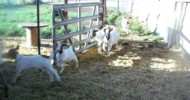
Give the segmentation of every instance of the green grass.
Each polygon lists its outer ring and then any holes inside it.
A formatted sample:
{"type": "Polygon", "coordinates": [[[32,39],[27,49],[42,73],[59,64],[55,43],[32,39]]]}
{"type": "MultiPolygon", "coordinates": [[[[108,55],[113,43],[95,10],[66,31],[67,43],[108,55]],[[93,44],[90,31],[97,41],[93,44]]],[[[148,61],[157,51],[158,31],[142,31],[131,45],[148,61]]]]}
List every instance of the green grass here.
{"type": "MultiPolygon", "coordinates": [[[[34,5],[26,5],[24,6],[0,7],[0,36],[25,36],[25,29],[18,26],[20,23],[27,22],[37,22],[36,11],[36,6],[34,5]]],[[[52,5],[50,4],[41,4],[40,7],[40,22],[44,22],[48,24],[48,26],[46,27],[41,28],[41,37],[44,38],[49,38],[51,37],[52,27],[52,5]]],[[[72,24],[69,24],[68,27],[69,32],[74,31],[76,31],[77,27],[76,23],[72,24]]],[[[68,15],[69,17],[69,19],[76,18],[78,14],[76,13],[78,12],[69,11],[68,15]]],[[[61,35],[61,34],[65,33],[63,27],[58,27],[58,29],[56,32],[57,35],[61,35]]],[[[91,16],[91,12],[82,12],[82,17],[87,16],[91,16]]],[[[82,27],[84,26],[83,24],[82,27]]]]}
{"type": "MultiPolygon", "coordinates": [[[[37,22],[36,11],[36,5],[26,5],[24,6],[20,6],[4,7],[0,7],[0,36],[25,36],[26,31],[25,30],[25,29],[18,26],[20,23],[27,22],[37,22]]],[[[52,9],[51,4],[41,4],[40,7],[40,22],[44,22],[48,24],[48,26],[46,27],[41,28],[40,32],[41,38],[51,38],[52,28],[52,9]]],[[[147,26],[144,25],[137,19],[134,18],[130,20],[129,30],[132,34],[133,33],[140,35],[149,35],[150,33],[147,27],[147,26]]],[[[121,14],[119,14],[114,10],[108,10],[107,13],[106,19],[106,23],[111,25],[115,25],[118,27],[118,31],[122,34],[125,35],[125,31],[124,33],[121,29],[121,14]]],[[[69,24],[68,27],[69,32],[72,32],[77,31],[77,23],[72,23],[74,24],[69,24]]],[[[65,31],[63,27],[59,27],[55,28],[57,29],[56,33],[57,35],[61,35],[65,33],[65,31]]],[[[77,12],[73,12],[71,11],[68,13],[69,19],[76,18],[77,16],[77,12]]],[[[83,12],[81,16],[90,16],[91,14],[91,12],[83,12]]],[[[122,16],[126,16],[127,18],[131,15],[127,14],[122,14],[122,16]]],[[[82,25],[82,27],[85,27],[85,25],[82,25]]]]}
{"type": "Polygon", "coordinates": [[[133,16],[129,13],[123,13],[119,14],[115,11],[117,10],[111,9],[110,8],[107,12],[106,20],[106,24],[114,25],[117,26],[117,31],[119,32],[120,36],[125,36],[127,35],[126,32],[123,31],[121,27],[122,27],[121,24],[122,20],[122,16],[124,16],[128,19],[129,23],[129,33],[134,34],[136,34],[140,36],[148,36],[147,39],[151,41],[156,40],[162,40],[163,38],[164,37],[160,37],[157,33],[151,32],[150,31],[148,28],[149,27],[141,22],[140,21],[138,18],[134,17],[131,17],[133,16]]]}
{"type": "Polygon", "coordinates": [[[149,37],[147,37],[147,40],[151,41],[158,40],[163,40],[163,37],[162,37],[155,33],[150,33],[149,37]]]}
{"type": "MultiPolygon", "coordinates": [[[[29,22],[35,22],[37,21],[36,14],[36,6],[34,5],[29,5],[25,6],[9,7],[4,8],[0,8],[0,16],[1,14],[0,21],[0,35],[3,36],[24,36],[25,34],[25,29],[18,26],[20,23],[29,22]]],[[[41,28],[41,32],[43,34],[41,35],[46,34],[51,32],[51,6],[49,5],[40,5],[40,21],[48,24],[48,26],[44,28],[41,28]]]]}

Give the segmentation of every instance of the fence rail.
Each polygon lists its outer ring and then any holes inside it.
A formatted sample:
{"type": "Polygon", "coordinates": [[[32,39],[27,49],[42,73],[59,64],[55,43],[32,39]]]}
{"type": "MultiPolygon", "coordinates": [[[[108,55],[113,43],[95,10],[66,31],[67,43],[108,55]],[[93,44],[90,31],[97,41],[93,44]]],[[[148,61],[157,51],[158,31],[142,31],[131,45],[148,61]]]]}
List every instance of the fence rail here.
{"type": "Polygon", "coordinates": [[[52,25],[53,29],[52,33],[53,39],[53,47],[55,51],[55,44],[57,41],[66,40],[68,39],[67,44],[68,44],[74,47],[73,50],[74,49],[75,53],[79,53],[97,44],[97,42],[88,43],[87,45],[83,45],[83,44],[89,42],[87,41],[91,41],[91,38],[87,37],[82,39],[81,34],[86,33],[93,29],[96,29],[100,27],[102,23],[99,22],[102,16],[101,15],[102,12],[100,12],[101,7],[99,2],[95,2],[91,3],[77,3],[69,4],[57,3],[53,4],[52,21],[52,25]],[[73,9],[74,10],[73,8],[77,8],[77,18],[67,19],[68,17],[67,13],[73,9]],[[89,9],[92,10],[91,13],[92,11],[91,15],[81,17],[82,10],[83,7],[89,7],[89,9]],[[68,31],[67,25],[71,24],[75,23],[76,23],[77,27],[77,31],[71,32],[68,31]],[[65,33],[60,36],[56,35],[57,27],[63,27],[65,31],[65,33]],[[89,21],[89,24],[87,24],[85,29],[83,28],[82,30],[82,21],[89,21]],[[75,35],[75,38],[78,34],[78,39],[77,43],[75,40],[74,43],[72,39],[75,35]],[[57,17],[58,18],[62,19],[61,20],[56,22],[57,17]],[[59,13],[58,14],[58,16],[55,15],[55,12],[59,13]],[[75,48],[77,45],[78,47],[79,48],[75,48]],[[95,23],[92,22],[95,21],[95,23]],[[69,11],[68,9],[69,7],[69,11]],[[91,6],[91,9],[90,8],[91,6]],[[76,49],[78,50],[75,50],[76,49]]]}
{"type": "Polygon", "coordinates": [[[90,16],[78,18],[64,21],[59,22],[55,23],[54,27],[55,27],[59,26],[73,23],[86,20],[95,19],[101,16],[97,15],[95,16],[90,16]]]}
{"type": "Polygon", "coordinates": [[[92,3],[75,3],[71,4],[57,3],[52,4],[54,5],[53,8],[54,10],[58,10],[64,8],[64,9],[69,8],[82,7],[96,6],[99,6],[100,3],[96,2],[92,3]]]}

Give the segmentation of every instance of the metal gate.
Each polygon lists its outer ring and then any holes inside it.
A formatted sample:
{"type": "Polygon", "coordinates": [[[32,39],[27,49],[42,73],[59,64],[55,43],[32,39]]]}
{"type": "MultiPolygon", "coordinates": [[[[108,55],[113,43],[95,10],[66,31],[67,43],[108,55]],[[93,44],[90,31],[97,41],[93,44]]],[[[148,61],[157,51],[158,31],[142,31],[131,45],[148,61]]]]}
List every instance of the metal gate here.
{"type": "Polygon", "coordinates": [[[55,45],[57,41],[66,40],[66,43],[74,47],[75,47],[74,49],[75,53],[78,53],[83,51],[97,44],[98,43],[94,41],[94,42],[87,44],[89,45],[85,45],[83,44],[91,40],[92,39],[88,37],[82,38],[82,34],[83,35],[93,29],[96,29],[100,27],[101,25],[100,21],[101,19],[101,15],[103,15],[104,14],[100,14],[100,10],[103,10],[101,9],[100,8],[100,3],[96,2],[94,3],[82,3],[64,4],[59,3],[57,4],[53,4],[52,21],[53,33],[52,31],[53,41],[53,50],[55,50],[55,45]],[[76,31],[72,31],[69,29],[69,25],[71,24],[75,26],[72,27],[78,26],[77,27],[76,31]],[[57,35],[57,31],[61,28],[65,29],[64,30],[64,33],[62,34],[57,35]],[[70,18],[71,13],[75,13],[76,17],[70,18]],[[73,38],[74,36],[76,40],[76,36],[78,36],[78,37],[77,41],[74,41],[73,38]],[[90,11],[90,14],[82,14],[86,12],[90,11]],[[79,48],[76,48],[77,46],[79,48]]]}

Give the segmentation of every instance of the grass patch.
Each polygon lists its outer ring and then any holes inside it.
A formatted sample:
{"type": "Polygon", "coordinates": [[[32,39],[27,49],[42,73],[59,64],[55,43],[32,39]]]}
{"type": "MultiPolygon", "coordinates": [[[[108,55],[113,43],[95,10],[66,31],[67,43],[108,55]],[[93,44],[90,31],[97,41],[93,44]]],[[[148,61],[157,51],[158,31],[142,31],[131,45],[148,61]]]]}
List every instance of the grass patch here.
{"type": "MultiPolygon", "coordinates": [[[[35,22],[37,21],[36,14],[36,6],[34,5],[29,5],[25,6],[21,6],[9,7],[0,8],[0,16],[1,14],[0,21],[0,30],[1,36],[25,36],[25,30],[26,29],[18,27],[19,23],[30,22],[35,22]]],[[[47,4],[45,5],[40,5],[40,18],[41,22],[45,22],[49,25],[47,27],[43,28],[41,28],[41,35],[45,34],[50,33],[51,27],[51,6],[47,4]]]]}
{"type": "Polygon", "coordinates": [[[121,27],[123,26],[121,26],[122,20],[122,16],[126,17],[129,22],[129,33],[133,34],[137,34],[139,36],[147,36],[146,40],[154,41],[155,40],[163,40],[163,37],[159,36],[157,33],[153,32],[151,32],[148,28],[148,26],[143,23],[137,18],[132,16],[131,14],[127,13],[118,14],[117,15],[116,10],[108,10],[108,16],[106,18],[106,24],[109,24],[117,26],[117,31],[119,32],[120,36],[125,36],[127,35],[126,32],[123,31],[121,27]]]}
{"type": "Polygon", "coordinates": [[[120,14],[118,14],[116,10],[108,10],[107,13],[105,24],[110,24],[111,25],[115,24],[115,21],[120,14]]]}
{"type": "MultiPolygon", "coordinates": [[[[25,32],[26,33],[24,28],[18,27],[19,23],[30,22],[37,22],[36,11],[36,5],[26,5],[24,6],[20,6],[4,7],[0,7],[0,36],[25,36],[25,32]]],[[[52,28],[52,5],[50,4],[41,4],[40,7],[40,22],[44,22],[48,24],[48,26],[40,29],[41,37],[44,38],[51,38],[52,28]]],[[[72,24],[69,24],[68,27],[69,32],[76,31],[77,27],[76,23],[72,24]]],[[[78,12],[70,11],[68,13],[69,18],[67,19],[77,18],[78,14],[76,13],[78,12]]],[[[63,27],[59,27],[56,33],[57,35],[61,35],[65,33],[65,31],[63,27]]],[[[91,14],[91,12],[85,12],[85,10],[82,14],[83,18],[85,16],[90,16],[91,14]]],[[[58,19],[59,21],[61,20],[59,19],[58,19]]],[[[83,28],[83,25],[82,26],[83,28]]]]}
{"type": "Polygon", "coordinates": [[[163,40],[163,37],[162,37],[155,33],[151,33],[151,35],[148,35],[150,36],[145,39],[148,40],[153,41],[158,40],[163,40]]]}

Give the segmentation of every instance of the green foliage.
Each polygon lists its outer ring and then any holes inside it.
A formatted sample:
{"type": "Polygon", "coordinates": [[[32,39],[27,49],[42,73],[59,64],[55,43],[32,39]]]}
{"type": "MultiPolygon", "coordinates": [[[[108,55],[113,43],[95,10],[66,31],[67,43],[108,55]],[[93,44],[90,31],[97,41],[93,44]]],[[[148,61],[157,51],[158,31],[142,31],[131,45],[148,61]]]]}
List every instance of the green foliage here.
{"type": "Polygon", "coordinates": [[[120,27],[121,27],[122,17],[123,16],[118,16],[115,21],[115,24],[120,27]]]}
{"type": "Polygon", "coordinates": [[[125,35],[125,32],[122,31],[121,26],[122,20],[122,16],[126,17],[129,22],[129,29],[130,33],[132,33],[140,35],[147,35],[151,34],[147,26],[145,25],[136,18],[132,18],[132,15],[128,13],[119,14],[115,11],[117,10],[109,10],[107,15],[108,15],[106,18],[106,22],[107,22],[106,24],[116,25],[118,30],[121,35],[125,35]]]}
{"type": "Polygon", "coordinates": [[[146,35],[150,34],[150,31],[149,31],[147,26],[145,25],[136,18],[133,18],[130,23],[129,26],[129,30],[130,28],[131,32],[139,35],[146,35]]]}
{"type": "MultiPolygon", "coordinates": [[[[27,6],[9,7],[4,8],[0,8],[0,16],[1,14],[0,21],[0,36],[25,36],[26,31],[25,30],[24,28],[19,27],[20,22],[21,23],[28,22],[35,22],[37,21],[36,14],[36,6],[34,5],[27,5],[27,6]]],[[[51,5],[46,4],[48,5],[42,4],[44,5],[40,5],[40,21],[48,24],[48,26],[46,27],[41,28],[41,37],[46,38],[51,36],[52,29],[51,26],[52,19],[51,18],[51,5]]]]}
{"type": "MultiPolygon", "coordinates": [[[[38,0],[1,0],[0,2],[0,6],[3,7],[12,7],[16,6],[27,5],[36,4],[36,1],[38,0]]],[[[39,0],[40,3],[42,3],[42,0],[39,0]]]]}
{"type": "MultiPolygon", "coordinates": [[[[28,22],[37,22],[36,13],[36,6],[34,5],[27,5],[25,6],[5,7],[0,8],[0,36],[25,36],[26,31],[25,30],[24,28],[19,27],[20,22],[21,23],[28,22]]],[[[48,24],[48,26],[41,28],[40,31],[41,34],[40,34],[42,38],[50,38],[52,33],[52,14],[51,16],[52,9],[50,4],[41,4],[40,7],[40,22],[43,22],[48,24]]],[[[77,30],[77,23],[73,24],[69,24],[68,27],[69,32],[72,32],[77,30]]],[[[66,32],[65,31],[63,27],[59,28],[56,31],[56,35],[62,35],[66,32]]],[[[68,14],[70,20],[71,18],[75,18],[78,16],[76,12],[74,12],[70,11],[68,14]]],[[[82,16],[88,16],[92,13],[90,12],[84,12],[82,16]]]]}
{"type": "Polygon", "coordinates": [[[107,12],[106,21],[107,24],[113,24],[111,25],[115,24],[115,21],[119,14],[114,10],[110,10],[107,12]]]}
{"type": "Polygon", "coordinates": [[[121,36],[126,36],[127,34],[119,27],[118,26],[117,31],[120,35],[121,36]]]}
{"type": "Polygon", "coordinates": [[[153,32],[151,33],[150,33],[149,37],[146,39],[152,41],[159,40],[163,40],[163,37],[159,36],[159,35],[153,32]]]}
{"type": "Polygon", "coordinates": [[[127,13],[124,13],[122,14],[116,18],[115,23],[116,25],[121,27],[122,20],[122,16],[126,17],[129,22],[131,21],[130,16],[131,18],[131,15],[127,13]]]}

